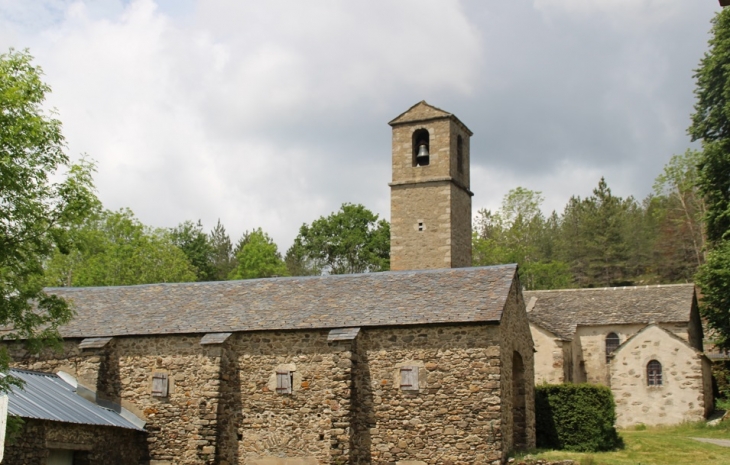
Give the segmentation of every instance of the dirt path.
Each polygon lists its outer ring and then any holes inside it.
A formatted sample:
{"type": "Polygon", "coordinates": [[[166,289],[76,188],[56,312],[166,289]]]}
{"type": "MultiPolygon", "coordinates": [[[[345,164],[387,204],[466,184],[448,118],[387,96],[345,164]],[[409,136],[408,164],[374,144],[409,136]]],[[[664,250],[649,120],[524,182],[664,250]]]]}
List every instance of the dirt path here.
{"type": "Polygon", "coordinates": [[[724,447],[730,447],[730,440],[726,439],[699,438],[695,437],[694,437],[690,439],[693,439],[702,442],[708,443],[724,447]]]}

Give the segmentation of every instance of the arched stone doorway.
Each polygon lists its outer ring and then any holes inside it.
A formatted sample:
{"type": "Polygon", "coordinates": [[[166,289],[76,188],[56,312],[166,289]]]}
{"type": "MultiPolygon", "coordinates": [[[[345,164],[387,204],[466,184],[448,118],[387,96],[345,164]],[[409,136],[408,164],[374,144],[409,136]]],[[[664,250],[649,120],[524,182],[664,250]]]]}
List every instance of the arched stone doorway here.
{"type": "Polygon", "coordinates": [[[513,450],[526,449],[527,445],[526,414],[525,386],[524,367],[522,356],[516,351],[513,353],[512,370],[512,390],[513,394],[512,405],[513,446],[513,450]]]}

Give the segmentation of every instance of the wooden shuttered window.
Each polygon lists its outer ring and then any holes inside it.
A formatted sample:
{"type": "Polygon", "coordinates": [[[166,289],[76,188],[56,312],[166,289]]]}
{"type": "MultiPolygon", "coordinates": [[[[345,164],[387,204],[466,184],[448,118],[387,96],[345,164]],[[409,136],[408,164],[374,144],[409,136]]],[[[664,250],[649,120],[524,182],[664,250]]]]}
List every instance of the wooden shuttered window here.
{"type": "Polygon", "coordinates": [[[292,371],[276,371],[276,392],[280,394],[292,394],[292,371]]]}
{"type": "Polygon", "coordinates": [[[400,386],[402,390],[407,391],[415,391],[419,390],[418,375],[418,366],[405,366],[400,368],[401,381],[400,386]]]}
{"type": "Polygon", "coordinates": [[[164,373],[154,373],[152,380],[152,397],[168,397],[168,375],[164,373]]]}

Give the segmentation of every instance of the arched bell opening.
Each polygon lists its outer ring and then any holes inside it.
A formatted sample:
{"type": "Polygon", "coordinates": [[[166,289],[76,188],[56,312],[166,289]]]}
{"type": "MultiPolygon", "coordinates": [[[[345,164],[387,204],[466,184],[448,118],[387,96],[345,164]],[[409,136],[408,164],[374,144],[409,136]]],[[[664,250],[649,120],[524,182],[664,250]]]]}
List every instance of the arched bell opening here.
{"type": "Polygon", "coordinates": [[[522,357],[516,350],[513,354],[512,369],[512,392],[513,396],[512,409],[513,450],[523,450],[527,448],[526,408],[526,401],[525,370],[522,357]]]}
{"type": "Polygon", "coordinates": [[[461,135],[457,135],[457,173],[462,174],[464,170],[464,164],[463,143],[463,139],[461,135]]]}
{"type": "Polygon", "coordinates": [[[430,135],[427,129],[418,129],[413,134],[412,139],[413,155],[412,166],[427,166],[430,162],[430,135]]]}

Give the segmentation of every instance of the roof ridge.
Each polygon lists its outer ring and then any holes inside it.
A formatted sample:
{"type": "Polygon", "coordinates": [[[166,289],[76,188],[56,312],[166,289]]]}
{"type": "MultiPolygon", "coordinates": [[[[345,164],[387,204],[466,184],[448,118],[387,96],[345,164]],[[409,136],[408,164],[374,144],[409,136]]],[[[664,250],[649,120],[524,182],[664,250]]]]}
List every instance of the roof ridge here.
{"type": "Polygon", "coordinates": [[[687,287],[691,286],[694,287],[695,283],[677,283],[673,284],[661,284],[651,285],[629,286],[604,287],[594,288],[573,288],[561,289],[539,290],[526,290],[525,293],[546,293],[569,292],[596,291],[606,291],[611,290],[615,291],[620,290],[643,290],[674,287],[687,287]]]}
{"type": "Polygon", "coordinates": [[[517,263],[508,263],[508,264],[468,267],[413,270],[392,270],[376,272],[370,272],[343,274],[313,275],[305,276],[288,276],[234,280],[211,281],[171,282],[153,283],[129,285],[105,286],[79,286],[57,287],[47,287],[43,290],[51,291],[62,290],[60,291],[76,290],[138,288],[157,286],[178,286],[182,285],[189,286],[221,285],[239,283],[244,282],[248,283],[265,282],[270,283],[291,281],[292,280],[314,280],[318,279],[322,280],[329,279],[333,280],[362,277],[389,276],[411,274],[430,274],[452,272],[463,272],[494,268],[501,268],[516,267],[517,263]]]}

